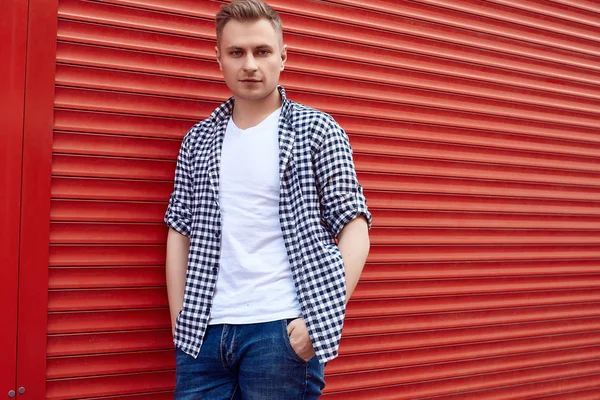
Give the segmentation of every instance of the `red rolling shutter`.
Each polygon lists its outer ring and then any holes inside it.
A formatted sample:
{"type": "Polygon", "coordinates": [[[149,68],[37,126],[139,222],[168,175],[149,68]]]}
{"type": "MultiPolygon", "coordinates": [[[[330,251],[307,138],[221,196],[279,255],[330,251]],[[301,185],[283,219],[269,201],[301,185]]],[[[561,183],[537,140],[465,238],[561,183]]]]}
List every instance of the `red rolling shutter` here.
{"type": "MultiPolygon", "coordinates": [[[[282,81],[292,99],[330,112],[350,134],[358,171],[374,216],[371,255],[348,311],[340,357],[327,365],[326,399],[597,399],[600,393],[600,7],[593,1],[496,0],[483,2],[446,0],[335,0],[331,1],[271,0],[271,4],[282,13],[290,57],[282,81]]],[[[47,382],[48,399],[99,398],[169,399],[174,381],[174,366],[164,279],[165,231],[161,220],[172,185],[176,154],[183,134],[229,95],[214,59],[214,15],[220,3],[207,0],[61,0],[59,4],[50,249],[47,382]]]]}

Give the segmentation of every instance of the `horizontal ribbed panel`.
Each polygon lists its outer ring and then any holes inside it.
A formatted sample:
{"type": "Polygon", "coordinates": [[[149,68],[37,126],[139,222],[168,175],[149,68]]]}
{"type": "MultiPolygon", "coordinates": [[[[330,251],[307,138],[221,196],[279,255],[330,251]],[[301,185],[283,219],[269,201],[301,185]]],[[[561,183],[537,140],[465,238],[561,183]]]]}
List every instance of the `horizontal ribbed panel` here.
{"type": "MultiPolygon", "coordinates": [[[[400,229],[372,229],[371,245],[440,244],[516,244],[531,243],[549,244],[553,243],[564,244],[600,244],[600,231],[578,231],[542,229],[537,230],[529,229],[523,229],[508,233],[506,229],[493,230],[489,229],[471,229],[435,228],[431,229],[404,228],[400,229]]],[[[162,243],[165,235],[165,227],[161,224],[78,224],[54,223],[51,229],[50,236],[55,243],[103,244],[108,243],[137,243],[141,244],[162,243]]],[[[445,221],[435,221],[440,225],[453,225],[453,220],[445,221]]],[[[479,219],[475,222],[484,225],[484,220],[479,219]]],[[[406,225],[411,221],[400,218],[406,225]]],[[[589,224],[581,224],[580,228],[585,228],[589,224]]],[[[577,227],[574,223],[567,227],[577,227]]],[[[518,226],[521,221],[513,223],[518,226]]]]}
{"type": "MultiPolygon", "coordinates": [[[[374,216],[369,259],[348,311],[339,357],[328,364],[325,399],[597,399],[600,379],[600,89],[600,9],[591,1],[555,1],[343,0],[320,1],[272,0],[271,4],[281,12],[290,56],[281,80],[292,99],[331,113],[349,134],[359,177],[374,216]]],[[[47,393],[49,399],[134,399],[163,400],[172,398],[174,367],[164,272],[166,229],[161,221],[172,186],[176,158],[182,136],[195,122],[206,117],[229,94],[214,59],[214,18],[219,2],[191,0],[60,0],[58,28],[49,270],[47,393]]]]}

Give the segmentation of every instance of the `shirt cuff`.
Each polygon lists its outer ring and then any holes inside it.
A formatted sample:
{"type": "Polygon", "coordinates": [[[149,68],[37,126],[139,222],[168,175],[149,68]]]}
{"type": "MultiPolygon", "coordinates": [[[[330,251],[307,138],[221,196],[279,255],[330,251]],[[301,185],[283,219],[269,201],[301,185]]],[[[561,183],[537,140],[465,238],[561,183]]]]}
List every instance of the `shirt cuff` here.
{"type": "Polygon", "coordinates": [[[187,237],[190,236],[191,214],[180,202],[176,200],[174,196],[171,196],[167,210],[164,219],[165,224],[179,233],[187,237]]]}
{"type": "Polygon", "coordinates": [[[337,215],[334,220],[330,222],[330,228],[334,237],[337,238],[342,229],[351,221],[360,216],[364,216],[367,222],[368,228],[369,230],[372,225],[372,216],[365,204],[363,196],[358,194],[354,202],[349,202],[348,206],[337,215]]]}

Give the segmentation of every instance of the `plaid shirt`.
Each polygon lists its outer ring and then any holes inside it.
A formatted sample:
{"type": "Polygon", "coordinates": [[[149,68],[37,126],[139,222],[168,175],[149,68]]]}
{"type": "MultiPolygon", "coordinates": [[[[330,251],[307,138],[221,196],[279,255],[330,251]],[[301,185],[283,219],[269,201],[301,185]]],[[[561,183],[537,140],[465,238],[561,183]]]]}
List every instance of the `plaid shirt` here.
{"type": "MultiPolygon", "coordinates": [[[[279,212],[282,233],[302,313],[317,357],[323,363],[337,356],[345,312],[346,288],[343,261],[334,239],[347,223],[359,215],[365,216],[370,227],[371,219],[361,187],[357,180],[348,137],[341,127],[327,114],[286,99],[285,89],[278,87],[283,103],[278,126],[280,195],[279,212]]],[[[177,318],[174,342],[180,349],[194,357],[198,355],[208,323],[219,269],[221,232],[222,226],[219,202],[219,170],[224,134],[233,110],[234,100],[230,98],[213,112],[209,118],[195,125],[184,137],[178,157],[173,190],[164,220],[168,226],[190,238],[190,245],[183,307],[177,318]]]]}

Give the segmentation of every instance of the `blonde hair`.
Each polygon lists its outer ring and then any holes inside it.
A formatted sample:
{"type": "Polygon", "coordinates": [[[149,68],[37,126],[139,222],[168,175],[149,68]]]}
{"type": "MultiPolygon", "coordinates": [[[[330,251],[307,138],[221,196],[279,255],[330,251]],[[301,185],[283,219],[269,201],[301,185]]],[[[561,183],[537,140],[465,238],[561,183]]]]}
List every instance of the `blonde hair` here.
{"type": "Polygon", "coordinates": [[[221,10],[216,15],[216,28],[217,42],[219,45],[224,27],[230,20],[236,20],[242,22],[253,22],[263,18],[269,21],[275,30],[281,35],[282,33],[282,25],[280,17],[274,9],[266,3],[260,0],[235,0],[231,3],[227,4],[221,6],[221,10]]]}

